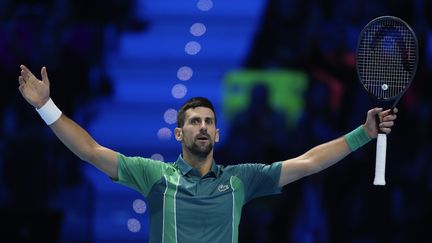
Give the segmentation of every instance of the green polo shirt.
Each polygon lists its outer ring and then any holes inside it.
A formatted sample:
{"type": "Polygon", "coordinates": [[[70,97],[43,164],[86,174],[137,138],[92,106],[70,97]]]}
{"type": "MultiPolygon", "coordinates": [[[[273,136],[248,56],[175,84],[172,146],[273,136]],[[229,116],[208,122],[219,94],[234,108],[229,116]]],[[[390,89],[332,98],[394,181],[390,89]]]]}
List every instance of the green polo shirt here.
{"type": "Polygon", "coordinates": [[[211,170],[207,174],[201,177],[198,172],[183,160],[181,156],[173,164],[140,157],[128,157],[118,153],[118,183],[128,186],[138,191],[146,198],[150,213],[150,243],[172,243],[176,242],[193,243],[217,243],[238,242],[238,228],[243,205],[253,198],[279,193],[280,189],[278,185],[281,169],[281,162],[276,162],[271,165],[257,164],[242,164],[224,167],[216,164],[213,160],[211,170]]]}

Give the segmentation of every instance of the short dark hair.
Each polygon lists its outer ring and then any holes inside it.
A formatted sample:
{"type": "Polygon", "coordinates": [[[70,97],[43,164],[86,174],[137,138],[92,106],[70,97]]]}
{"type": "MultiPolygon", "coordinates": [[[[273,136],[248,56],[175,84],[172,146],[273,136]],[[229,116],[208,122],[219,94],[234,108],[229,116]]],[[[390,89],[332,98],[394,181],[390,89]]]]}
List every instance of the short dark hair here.
{"type": "Polygon", "coordinates": [[[183,126],[185,122],[185,112],[189,109],[191,109],[199,107],[204,107],[208,108],[212,110],[215,116],[215,124],[216,122],[216,114],[213,105],[210,100],[204,97],[193,97],[186,101],[181,107],[178,112],[177,117],[177,127],[183,127],[183,126]]]}

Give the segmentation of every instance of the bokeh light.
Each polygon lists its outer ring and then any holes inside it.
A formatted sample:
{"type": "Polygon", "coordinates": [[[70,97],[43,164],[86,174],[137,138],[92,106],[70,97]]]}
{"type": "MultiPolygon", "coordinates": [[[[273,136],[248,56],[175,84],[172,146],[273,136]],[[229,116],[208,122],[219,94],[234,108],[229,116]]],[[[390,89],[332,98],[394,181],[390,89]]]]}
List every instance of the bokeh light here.
{"type": "Polygon", "coordinates": [[[169,128],[165,127],[164,127],[160,129],[159,129],[157,133],[157,137],[161,140],[169,140],[171,138],[172,134],[171,130],[169,128]]]}
{"type": "Polygon", "coordinates": [[[193,75],[193,69],[187,66],[183,66],[179,68],[177,72],[177,78],[182,81],[186,81],[190,79],[193,75]]]}
{"type": "Polygon", "coordinates": [[[201,36],[205,34],[206,30],[206,26],[204,24],[200,23],[194,23],[190,28],[190,33],[195,36],[201,36]]]}
{"type": "Polygon", "coordinates": [[[127,223],[127,226],[129,230],[130,231],[135,233],[140,231],[141,230],[141,226],[140,222],[136,219],[134,218],[130,218],[127,223]]]}
{"type": "Polygon", "coordinates": [[[156,154],[153,154],[150,158],[154,160],[163,161],[164,161],[164,157],[160,154],[158,153],[154,153],[156,154]]]}
{"type": "Polygon", "coordinates": [[[187,91],[187,87],[185,85],[181,84],[177,84],[175,85],[174,85],[171,92],[173,97],[179,99],[183,98],[186,95],[187,91]]]}
{"type": "Polygon", "coordinates": [[[164,119],[166,123],[171,124],[175,124],[177,120],[177,111],[175,109],[171,108],[166,111],[165,111],[164,115],[164,119]]]}
{"type": "Polygon", "coordinates": [[[195,55],[199,53],[201,49],[201,46],[198,42],[194,41],[189,41],[185,46],[185,52],[190,55],[195,55]]]}
{"type": "Polygon", "coordinates": [[[197,8],[202,11],[208,11],[213,8],[213,1],[211,0],[199,0],[197,4],[197,8]]]}
{"type": "Polygon", "coordinates": [[[144,200],[140,199],[137,199],[133,201],[133,208],[136,213],[140,214],[144,214],[146,212],[147,208],[147,206],[144,200]]]}

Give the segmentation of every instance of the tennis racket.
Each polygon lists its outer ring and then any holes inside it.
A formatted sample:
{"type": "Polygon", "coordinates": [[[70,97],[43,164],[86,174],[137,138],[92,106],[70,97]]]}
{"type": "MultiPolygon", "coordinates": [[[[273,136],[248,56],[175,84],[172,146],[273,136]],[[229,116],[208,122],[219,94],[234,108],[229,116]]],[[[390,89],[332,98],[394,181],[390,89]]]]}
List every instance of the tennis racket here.
{"type": "MultiPolygon", "coordinates": [[[[388,102],[393,101],[391,108],[391,112],[410,85],[415,75],[418,62],[418,42],[415,33],[408,24],[399,18],[392,16],[382,16],[372,20],[364,27],[359,36],[357,45],[356,62],[357,72],[360,82],[367,92],[379,102],[388,102]]],[[[385,185],[385,173],[386,157],[387,139],[386,134],[380,131],[379,124],[380,120],[377,114],[376,120],[379,133],[377,138],[376,153],[376,159],[374,185],[385,185]]]]}

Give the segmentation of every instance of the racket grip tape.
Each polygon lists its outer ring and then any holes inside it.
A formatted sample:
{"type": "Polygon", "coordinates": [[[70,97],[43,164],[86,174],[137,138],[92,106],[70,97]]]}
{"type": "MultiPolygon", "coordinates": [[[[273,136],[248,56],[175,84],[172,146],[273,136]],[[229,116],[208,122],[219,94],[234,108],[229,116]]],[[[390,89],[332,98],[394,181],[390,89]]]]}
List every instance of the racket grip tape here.
{"type": "Polygon", "coordinates": [[[376,185],[385,185],[385,172],[386,158],[387,138],[386,134],[382,133],[379,133],[377,138],[376,151],[376,157],[375,172],[375,176],[373,184],[376,185]]]}

